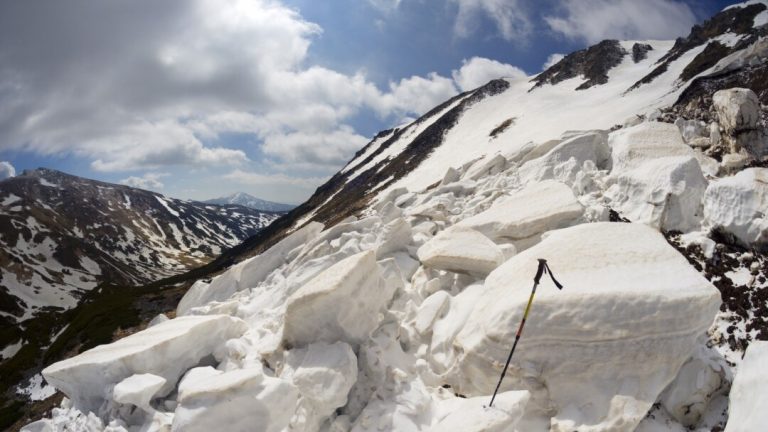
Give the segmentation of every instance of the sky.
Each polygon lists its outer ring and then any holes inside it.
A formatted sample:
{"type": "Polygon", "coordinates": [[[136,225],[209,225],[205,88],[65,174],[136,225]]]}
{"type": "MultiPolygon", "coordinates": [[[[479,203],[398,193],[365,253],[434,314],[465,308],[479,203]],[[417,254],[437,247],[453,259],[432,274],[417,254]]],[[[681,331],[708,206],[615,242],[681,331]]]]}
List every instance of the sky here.
{"type": "Polygon", "coordinates": [[[0,0],[0,179],[42,166],[89,178],[152,190],[177,198],[203,200],[242,191],[274,202],[300,203],[348,161],[378,131],[409,122],[449,97],[498,77],[523,78],[539,72],[568,53],[606,39],[670,39],[688,34],[690,27],[736,1],[709,0],[190,0],[30,1],[0,0]]]}

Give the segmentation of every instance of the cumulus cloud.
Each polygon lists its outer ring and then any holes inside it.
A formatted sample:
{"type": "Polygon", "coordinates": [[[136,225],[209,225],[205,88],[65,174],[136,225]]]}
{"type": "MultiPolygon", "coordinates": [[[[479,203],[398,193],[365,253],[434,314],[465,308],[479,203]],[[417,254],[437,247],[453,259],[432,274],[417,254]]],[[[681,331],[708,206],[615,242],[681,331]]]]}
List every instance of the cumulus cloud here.
{"type": "Polygon", "coordinates": [[[546,70],[552,66],[553,66],[563,59],[566,55],[559,53],[554,53],[550,55],[549,55],[547,59],[543,65],[542,66],[542,70],[546,70]]]}
{"type": "Polygon", "coordinates": [[[561,0],[561,13],[544,18],[551,30],[573,40],[581,40],[591,44],[607,39],[671,39],[686,33],[697,20],[688,4],[674,0],[561,0]]]}
{"type": "Polygon", "coordinates": [[[0,180],[6,179],[12,177],[16,176],[16,170],[10,162],[4,161],[0,161],[0,180]]]}
{"type": "Polygon", "coordinates": [[[140,177],[133,176],[120,180],[119,183],[132,187],[149,190],[156,190],[161,189],[165,186],[160,180],[160,178],[170,175],[166,173],[147,173],[140,177]]]}
{"type": "Polygon", "coordinates": [[[526,9],[519,0],[451,0],[458,8],[454,26],[455,34],[460,37],[466,37],[480,27],[481,18],[490,19],[495,25],[499,35],[507,41],[525,41],[533,29],[533,25],[526,9]]]}
{"type": "Polygon", "coordinates": [[[337,130],[319,133],[315,132],[296,132],[271,136],[267,137],[262,148],[265,153],[295,167],[298,164],[303,164],[303,167],[318,170],[333,170],[348,161],[349,157],[366,143],[368,139],[356,133],[350,127],[344,127],[337,130]]]}
{"type": "Polygon", "coordinates": [[[469,60],[464,60],[460,69],[453,71],[452,75],[453,79],[462,91],[467,91],[478,87],[485,84],[492,79],[503,78],[525,78],[527,75],[523,70],[512,65],[503,63],[490,59],[478,57],[473,57],[469,60]]]}

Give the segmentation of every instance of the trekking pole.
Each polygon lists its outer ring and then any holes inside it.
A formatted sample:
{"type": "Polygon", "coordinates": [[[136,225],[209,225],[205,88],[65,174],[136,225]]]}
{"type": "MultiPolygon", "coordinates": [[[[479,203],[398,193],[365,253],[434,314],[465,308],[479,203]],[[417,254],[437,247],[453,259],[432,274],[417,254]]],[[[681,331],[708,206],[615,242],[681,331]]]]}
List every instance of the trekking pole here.
{"type": "Polygon", "coordinates": [[[530,311],[531,305],[538,285],[543,274],[548,273],[557,288],[562,289],[563,287],[555,278],[548,266],[546,259],[538,259],[538,268],[535,276],[532,290],[523,316],[516,334],[514,342],[499,380],[493,394],[493,395],[489,405],[491,408],[497,393],[504,378],[514,352],[520,338],[527,318],[530,311]]]}

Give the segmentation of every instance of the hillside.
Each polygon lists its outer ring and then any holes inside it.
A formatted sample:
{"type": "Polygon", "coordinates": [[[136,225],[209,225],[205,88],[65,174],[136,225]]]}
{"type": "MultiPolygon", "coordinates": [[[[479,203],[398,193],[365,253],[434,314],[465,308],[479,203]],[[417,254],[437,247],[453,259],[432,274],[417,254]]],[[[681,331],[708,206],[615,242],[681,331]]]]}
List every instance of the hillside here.
{"type": "Polygon", "coordinates": [[[238,192],[228,196],[203,201],[204,203],[220,205],[238,205],[258,210],[273,212],[285,212],[289,211],[295,207],[294,205],[284,204],[263,200],[243,192],[238,192]]]}

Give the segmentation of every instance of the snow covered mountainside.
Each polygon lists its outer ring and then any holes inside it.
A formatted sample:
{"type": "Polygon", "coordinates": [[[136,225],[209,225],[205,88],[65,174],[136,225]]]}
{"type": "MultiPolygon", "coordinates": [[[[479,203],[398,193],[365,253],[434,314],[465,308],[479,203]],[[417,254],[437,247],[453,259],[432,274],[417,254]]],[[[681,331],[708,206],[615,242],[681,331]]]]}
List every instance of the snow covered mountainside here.
{"type": "Polygon", "coordinates": [[[203,201],[204,203],[222,205],[238,205],[248,207],[253,209],[274,212],[287,212],[297,206],[279,203],[263,200],[243,192],[237,192],[237,193],[224,197],[207,200],[203,201]]]}
{"type": "Polygon", "coordinates": [[[42,377],[67,397],[48,416],[25,427],[25,431],[283,431],[315,432],[430,431],[438,432],[759,431],[768,423],[762,404],[768,395],[763,370],[768,357],[768,144],[766,129],[768,94],[768,6],[761,0],[728,8],[677,41],[608,41],[572,54],[538,76],[523,80],[499,79],[451,99],[409,125],[381,132],[307,201],[245,243],[227,259],[235,265],[213,277],[189,276],[195,281],[169,316],[159,315],[144,329],[48,366],[42,377]],[[493,408],[487,406],[522,318],[539,258],[545,258],[565,288],[557,291],[546,278],[540,286],[522,337],[493,408]]]}
{"type": "Polygon", "coordinates": [[[178,200],[148,191],[90,180],[47,169],[38,169],[0,182],[0,293],[3,299],[0,308],[0,319],[17,323],[33,316],[36,310],[54,307],[67,309],[75,306],[83,294],[103,282],[128,285],[137,285],[182,272],[210,261],[225,249],[236,245],[275,219],[280,215],[247,209],[237,206],[216,206],[178,200]]]}

